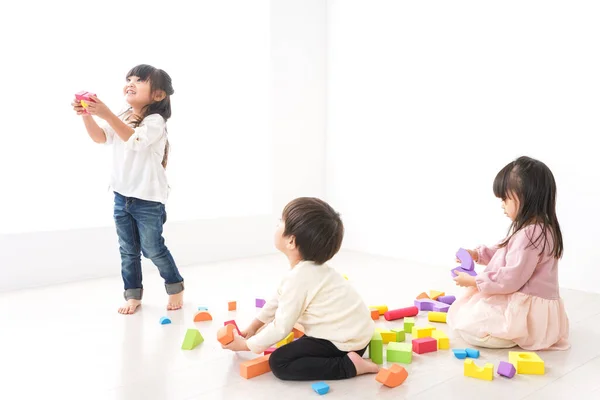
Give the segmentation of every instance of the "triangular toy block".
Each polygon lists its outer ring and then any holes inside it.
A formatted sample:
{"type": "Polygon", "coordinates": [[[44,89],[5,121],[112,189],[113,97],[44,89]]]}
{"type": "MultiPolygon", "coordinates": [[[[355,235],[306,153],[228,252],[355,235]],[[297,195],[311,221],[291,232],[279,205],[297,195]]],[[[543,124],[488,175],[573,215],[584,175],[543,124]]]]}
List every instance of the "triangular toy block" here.
{"type": "Polygon", "coordinates": [[[369,346],[369,357],[374,363],[379,365],[383,364],[383,340],[379,332],[374,332],[371,340],[369,346]]]}
{"type": "Polygon", "coordinates": [[[389,369],[382,368],[376,376],[376,380],[386,386],[392,388],[396,387],[402,384],[408,377],[408,373],[405,368],[397,364],[393,364],[389,369]]]}
{"type": "Polygon", "coordinates": [[[213,319],[212,318],[211,314],[207,311],[200,311],[195,314],[194,321],[195,322],[211,321],[213,319]]]}
{"type": "Polygon", "coordinates": [[[446,294],[443,292],[431,290],[430,293],[429,298],[433,300],[439,300],[437,299],[441,296],[443,296],[446,294]]]}
{"type": "Polygon", "coordinates": [[[383,344],[387,344],[391,342],[395,342],[396,340],[397,334],[394,332],[382,329],[383,328],[377,328],[376,331],[379,332],[382,338],[383,342],[383,344]]]}
{"type": "Polygon", "coordinates": [[[231,324],[229,324],[224,326],[219,329],[217,335],[217,339],[222,345],[226,345],[234,341],[234,336],[235,326],[231,324]]]}
{"type": "Polygon", "coordinates": [[[185,336],[181,349],[186,350],[191,350],[195,348],[197,346],[204,341],[204,339],[201,334],[197,329],[188,329],[185,336]]]}
{"type": "Polygon", "coordinates": [[[246,379],[250,379],[263,374],[271,371],[269,363],[270,354],[263,356],[244,362],[240,364],[240,375],[246,379]]]}
{"type": "Polygon", "coordinates": [[[423,292],[419,294],[416,298],[417,299],[429,299],[429,297],[427,293],[423,292]]]}

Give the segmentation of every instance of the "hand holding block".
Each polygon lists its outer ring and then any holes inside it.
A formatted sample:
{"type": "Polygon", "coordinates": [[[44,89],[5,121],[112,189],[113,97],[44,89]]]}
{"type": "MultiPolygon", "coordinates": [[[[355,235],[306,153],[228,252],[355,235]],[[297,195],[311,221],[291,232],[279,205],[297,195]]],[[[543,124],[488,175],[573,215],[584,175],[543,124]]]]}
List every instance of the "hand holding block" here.
{"type": "MultiPolygon", "coordinates": [[[[88,103],[95,102],[91,97],[92,96],[96,97],[96,94],[85,91],[82,91],[75,94],[76,100],[78,100],[84,109],[88,108],[88,103]]],[[[88,113],[87,109],[84,113],[88,113]]]]}
{"type": "Polygon", "coordinates": [[[419,311],[417,307],[413,306],[411,307],[403,308],[394,310],[390,310],[385,313],[384,314],[384,318],[388,321],[390,321],[407,317],[413,317],[417,315],[419,311]]]}
{"type": "Polygon", "coordinates": [[[474,262],[470,254],[467,250],[461,248],[456,252],[456,256],[461,263],[460,269],[461,268],[464,270],[469,271],[474,270],[474,262]]]}
{"type": "Polygon", "coordinates": [[[235,328],[237,332],[240,336],[242,336],[241,332],[238,327],[235,321],[236,320],[232,320],[224,322],[224,326],[229,325],[233,325],[235,328]]]}
{"type": "Polygon", "coordinates": [[[247,361],[240,364],[240,375],[246,379],[250,379],[263,374],[271,371],[269,363],[270,354],[264,356],[256,358],[252,360],[247,361]]]}
{"type": "Polygon", "coordinates": [[[402,384],[408,377],[408,373],[405,368],[394,363],[389,369],[382,368],[376,376],[376,380],[386,386],[392,388],[396,387],[402,384]]]}
{"type": "Polygon", "coordinates": [[[456,298],[455,296],[441,296],[436,300],[445,304],[451,305],[455,302],[456,298]]]}
{"type": "Polygon", "coordinates": [[[475,270],[464,270],[463,268],[459,267],[458,267],[451,270],[451,276],[454,277],[458,276],[457,273],[458,272],[463,272],[468,274],[472,276],[477,276],[477,274],[475,270]]]}
{"type": "Polygon", "coordinates": [[[234,341],[234,331],[236,328],[234,325],[230,324],[224,326],[219,329],[217,335],[217,339],[222,345],[226,345],[234,341]]]}

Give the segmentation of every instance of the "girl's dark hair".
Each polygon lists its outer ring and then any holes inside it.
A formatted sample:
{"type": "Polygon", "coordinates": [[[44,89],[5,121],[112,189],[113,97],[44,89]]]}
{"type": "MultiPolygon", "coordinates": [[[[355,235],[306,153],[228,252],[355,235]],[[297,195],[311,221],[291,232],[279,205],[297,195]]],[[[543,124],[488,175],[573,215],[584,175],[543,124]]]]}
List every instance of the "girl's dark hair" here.
{"type": "MultiPolygon", "coordinates": [[[[132,76],[138,77],[143,81],[150,81],[150,92],[153,97],[157,91],[165,92],[165,96],[162,100],[148,104],[142,110],[142,115],[134,116],[130,121],[134,127],[138,127],[145,117],[154,114],[159,114],[167,121],[171,116],[171,107],[170,96],[174,94],[171,77],[165,71],[146,64],[141,64],[131,69],[126,75],[126,79],[132,76]]],[[[169,150],[169,142],[167,138],[164,155],[162,162],[162,166],[166,168],[169,150]]]]}
{"type": "Polygon", "coordinates": [[[536,238],[530,237],[530,246],[538,247],[542,244],[540,255],[544,254],[548,241],[546,237],[548,230],[552,234],[553,246],[551,254],[556,258],[561,258],[563,253],[563,243],[562,236],[556,213],[556,185],[554,177],[549,168],[542,162],[523,155],[505,166],[497,175],[493,184],[493,189],[495,196],[503,200],[516,197],[519,203],[517,214],[509,229],[509,236],[499,245],[504,248],[515,233],[529,225],[538,224],[541,228],[541,232],[536,238]]]}

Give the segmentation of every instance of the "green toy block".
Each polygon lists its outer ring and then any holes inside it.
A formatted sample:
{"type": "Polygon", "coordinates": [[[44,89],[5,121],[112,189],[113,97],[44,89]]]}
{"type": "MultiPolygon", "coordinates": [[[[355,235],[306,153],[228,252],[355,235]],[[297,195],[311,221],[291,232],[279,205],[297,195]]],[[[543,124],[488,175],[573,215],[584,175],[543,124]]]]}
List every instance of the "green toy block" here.
{"type": "Polygon", "coordinates": [[[197,329],[188,329],[187,331],[181,348],[184,350],[191,350],[195,348],[197,346],[204,341],[204,339],[201,334],[197,329]]]}
{"type": "Polygon", "coordinates": [[[391,331],[395,333],[396,335],[396,342],[404,342],[405,340],[405,331],[401,329],[392,329],[391,331]]]}
{"type": "Polygon", "coordinates": [[[408,343],[403,343],[391,342],[387,347],[387,352],[386,356],[387,358],[387,362],[394,362],[408,364],[412,363],[412,352],[413,354],[412,344],[408,343]]]}
{"type": "Polygon", "coordinates": [[[415,323],[415,321],[414,317],[406,317],[408,318],[404,318],[404,332],[412,332],[412,329],[415,323]]]}
{"type": "Polygon", "coordinates": [[[374,332],[371,340],[369,346],[369,357],[374,363],[379,365],[383,364],[383,340],[381,334],[378,332],[374,332]]]}

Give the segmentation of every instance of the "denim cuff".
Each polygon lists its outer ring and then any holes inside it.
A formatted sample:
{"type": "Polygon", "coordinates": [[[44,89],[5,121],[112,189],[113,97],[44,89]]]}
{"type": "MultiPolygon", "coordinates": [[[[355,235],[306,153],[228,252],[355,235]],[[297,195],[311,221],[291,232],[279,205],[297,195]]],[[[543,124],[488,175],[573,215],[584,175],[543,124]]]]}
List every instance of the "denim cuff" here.
{"type": "Polygon", "coordinates": [[[125,300],[133,299],[136,300],[141,300],[142,298],[143,292],[143,288],[136,288],[134,289],[126,289],[124,292],[124,296],[125,300]]]}
{"type": "Polygon", "coordinates": [[[182,281],[177,283],[165,284],[165,286],[167,294],[172,295],[178,294],[184,290],[184,282],[182,281]]]}

